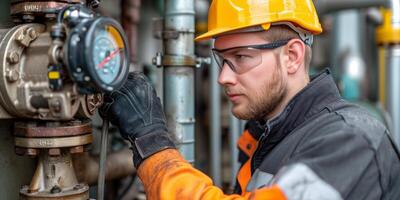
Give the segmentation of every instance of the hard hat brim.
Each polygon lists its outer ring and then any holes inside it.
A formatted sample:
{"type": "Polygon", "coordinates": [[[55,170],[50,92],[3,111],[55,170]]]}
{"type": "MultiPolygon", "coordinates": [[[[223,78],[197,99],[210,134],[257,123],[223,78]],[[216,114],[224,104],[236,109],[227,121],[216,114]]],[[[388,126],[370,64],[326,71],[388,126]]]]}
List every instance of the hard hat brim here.
{"type": "MultiPolygon", "coordinates": [[[[211,39],[221,35],[237,33],[254,32],[254,31],[245,30],[250,26],[243,26],[243,27],[228,28],[224,28],[216,29],[209,31],[196,37],[195,40],[197,42],[211,39]]],[[[259,31],[265,30],[263,31],[265,31],[269,29],[271,24],[270,23],[266,23],[264,24],[260,24],[252,26],[251,25],[250,27],[254,27],[259,26],[260,29],[256,30],[259,31]]]]}
{"type": "Polygon", "coordinates": [[[227,31],[224,29],[217,29],[219,30],[214,29],[214,30],[206,32],[207,33],[202,34],[195,38],[196,43],[197,42],[211,39],[216,36],[225,32],[227,31]]]}

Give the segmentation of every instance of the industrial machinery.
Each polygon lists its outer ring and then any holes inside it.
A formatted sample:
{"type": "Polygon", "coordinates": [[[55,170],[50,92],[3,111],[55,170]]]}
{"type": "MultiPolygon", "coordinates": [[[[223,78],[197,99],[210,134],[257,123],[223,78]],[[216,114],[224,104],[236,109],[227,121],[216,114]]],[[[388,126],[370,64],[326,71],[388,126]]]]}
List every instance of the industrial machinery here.
{"type": "Polygon", "coordinates": [[[10,28],[0,30],[0,118],[17,118],[21,121],[15,123],[14,127],[15,143],[15,150],[18,155],[38,156],[37,168],[29,186],[24,186],[20,191],[20,199],[89,199],[88,184],[78,182],[72,165],[71,154],[84,152],[86,146],[92,142],[92,130],[89,118],[95,113],[96,108],[100,106],[102,101],[102,92],[111,91],[120,87],[126,78],[129,70],[129,56],[127,41],[122,28],[116,21],[110,18],[98,16],[89,9],[100,3],[95,0],[25,0],[12,0],[11,5],[11,15],[16,25],[10,28]]]}
{"type": "MultiPolygon", "coordinates": [[[[96,125],[96,120],[89,120],[102,102],[102,93],[118,88],[126,77],[129,68],[139,70],[144,63],[151,67],[151,58],[155,55],[153,64],[163,68],[149,72],[160,85],[158,94],[163,94],[163,104],[165,108],[169,131],[176,136],[178,146],[185,159],[206,171],[208,166],[214,185],[226,186],[226,171],[230,170],[231,188],[236,182],[236,174],[238,167],[236,141],[243,129],[243,122],[231,116],[224,118],[228,105],[221,101],[221,93],[217,81],[218,67],[198,68],[199,64],[207,60],[196,57],[193,38],[206,23],[209,0],[103,0],[103,5],[112,5],[101,11],[119,17],[129,38],[129,46],[120,25],[113,19],[100,16],[91,10],[98,5],[100,0],[11,0],[10,14],[14,23],[0,29],[0,114],[2,133],[0,167],[6,166],[1,179],[3,188],[0,192],[0,199],[17,199],[4,197],[5,191],[17,191],[21,182],[28,183],[27,177],[31,178],[33,167],[9,158],[14,145],[16,154],[37,158],[37,168],[29,184],[20,188],[20,199],[89,199],[88,184],[94,184],[97,174],[101,175],[98,182],[102,182],[110,176],[119,179],[133,173],[134,168],[130,159],[123,159],[132,155],[128,148],[124,149],[123,154],[109,154],[108,164],[104,164],[104,157],[100,156],[100,165],[96,156],[82,154],[92,142],[92,123],[96,125]],[[226,146],[224,133],[229,133],[230,156],[226,156],[221,149],[226,146]],[[205,107],[201,103],[210,95],[210,115],[207,120],[205,107]],[[5,128],[9,123],[14,123],[12,137],[5,128]],[[151,25],[150,19],[158,17],[163,12],[164,18],[151,25]],[[75,158],[79,154],[80,163],[72,165],[71,156],[75,158]],[[162,45],[151,39],[152,33],[162,40],[162,45]],[[209,142],[205,142],[209,136],[203,132],[208,125],[210,129],[209,142]],[[198,94],[194,94],[194,88],[207,88],[198,94]],[[231,169],[225,167],[227,158],[231,161],[231,169]],[[107,165],[107,177],[100,173],[107,165]],[[208,88],[206,77],[210,79],[211,89],[208,88]],[[80,170],[77,177],[74,171],[74,167],[80,170]],[[200,108],[204,118],[198,116],[200,108]],[[88,175],[83,181],[82,174],[88,175]],[[200,105],[195,111],[195,105],[200,105]],[[156,54],[157,47],[160,52],[156,54]]],[[[313,53],[313,68],[332,66],[334,71],[342,67],[339,75],[352,84],[342,84],[344,96],[351,97],[356,101],[363,100],[376,101],[365,95],[360,95],[365,83],[360,81],[371,74],[370,68],[375,68],[375,49],[379,47],[380,102],[388,112],[386,121],[398,143],[400,143],[400,122],[399,98],[400,30],[400,4],[398,0],[314,0],[320,16],[325,16],[324,25],[325,34],[316,38],[313,53]],[[365,14],[372,7],[383,9],[377,15],[376,25],[367,24],[365,14]],[[359,68],[356,78],[348,76],[359,68]],[[337,63],[343,52],[343,66],[337,63]],[[354,14],[350,16],[342,11],[348,9],[354,14]],[[370,39],[377,36],[377,45],[370,39]],[[367,30],[377,28],[376,33],[367,30]],[[383,20],[382,26],[376,27],[383,20]],[[352,51],[345,51],[349,46],[352,51]]],[[[201,56],[208,56],[209,43],[196,44],[204,52],[201,56]]],[[[99,184],[97,199],[102,199],[103,186],[99,184]]],[[[4,8],[5,1],[1,0],[0,10],[4,8]]],[[[124,194],[132,186],[133,180],[126,188],[124,194]]],[[[110,143],[110,150],[117,145],[110,143]]],[[[104,125],[102,137],[107,129],[104,125]]],[[[100,152],[106,152],[103,145],[100,152]]],[[[18,161],[25,159],[21,156],[18,161]]]]}

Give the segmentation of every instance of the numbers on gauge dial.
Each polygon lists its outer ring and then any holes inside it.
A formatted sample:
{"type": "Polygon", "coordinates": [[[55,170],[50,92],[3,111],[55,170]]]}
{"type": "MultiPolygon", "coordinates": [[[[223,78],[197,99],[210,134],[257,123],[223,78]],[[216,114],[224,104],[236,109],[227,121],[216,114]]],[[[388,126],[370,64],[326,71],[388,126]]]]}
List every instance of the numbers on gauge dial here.
{"type": "Polygon", "coordinates": [[[94,43],[93,55],[95,67],[96,72],[99,77],[104,83],[108,84],[114,81],[118,76],[121,66],[121,50],[116,44],[113,38],[106,31],[102,31],[95,36],[94,43]]]}

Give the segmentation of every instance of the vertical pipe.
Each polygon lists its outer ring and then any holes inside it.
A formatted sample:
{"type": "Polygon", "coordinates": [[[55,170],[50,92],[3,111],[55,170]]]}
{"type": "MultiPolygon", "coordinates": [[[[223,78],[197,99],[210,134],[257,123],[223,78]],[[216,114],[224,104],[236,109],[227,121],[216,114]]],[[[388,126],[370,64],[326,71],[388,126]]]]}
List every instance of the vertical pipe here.
{"type": "Polygon", "coordinates": [[[106,119],[104,119],[103,122],[101,136],[101,147],[100,152],[99,167],[98,184],[97,199],[99,200],[103,200],[104,198],[105,179],[106,171],[106,161],[107,149],[108,137],[109,121],[106,119]]]}
{"type": "MultiPolygon", "coordinates": [[[[385,49],[385,72],[386,78],[385,93],[386,107],[389,113],[392,118],[391,122],[392,132],[394,138],[398,145],[400,145],[400,123],[399,125],[400,117],[400,60],[400,42],[398,39],[384,45],[385,49]]],[[[389,4],[391,12],[390,26],[390,31],[394,34],[398,34],[400,31],[400,0],[390,0],[389,4]]]]}
{"type": "Polygon", "coordinates": [[[121,22],[127,36],[129,42],[130,52],[131,71],[142,71],[141,69],[135,69],[139,67],[135,64],[137,64],[137,46],[138,30],[138,26],[140,19],[140,12],[141,0],[121,0],[121,9],[122,7],[121,16],[121,22]]]}
{"type": "Polygon", "coordinates": [[[344,99],[355,102],[368,97],[367,90],[363,89],[364,84],[368,84],[365,80],[369,80],[368,83],[373,82],[373,77],[367,78],[367,66],[365,62],[366,58],[366,54],[364,46],[365,46],[365,33],[366,27],[361,12],[358,10],[345,10],[347,11],[342,11],[335,14],[334,42],[332,52],[332,59],[335,67],[333,69],[335,76],[340,83],[342,91],[342,95],[344,99]]]}
{"type": "Polygon", "coordinates": [[[194,19],[195,15],[194,6],[194,0],[165,0],[165,6],[164,31],[163,37],[164,55],[164,103],[168,126],[170,133],[174,134],[179,142],[178,146],[180,151],[188,162],[194,162],[194,125],[195,121],[194,116],[194,66],[192,62],[194,59],[194,19]]]}
{"type": "MultiPolygon", "coordinates": [[[[229,130],[230,138],[229,136],[230,144],[231,164],[231,179],[230,186],[233,188],[236,183],[236,175],[239,168],[238,156],[239,152],[236,144],[238,140],[241,131],[240,126],[240,120],[235,117],[231,112],[230,114],[229,126],[229,130]]],[[[230,111],[233,104],[229,103],[230,111]]]]}
{"type": "Polygon", "coordinates": [[[399,28],[400,26],[400,1],[398,0],[390,0],[390,3],[389,3],[392,13],[392,20],[391,18],[393,28],[399,28]]]}
{"type": "Polygon", "coordinates": [[[210,128],[211,129],[210,134],[210,140],[211,148],[210,152],[211,162],[211,176],[216,186],[221,186],[221,100],[220,96],[221,92],[221,89],[218,83],[219,68],[216,63],[213,58],[210,68],[210,73],[211,95],[210,99],[211,107],[210,128]]]}
{"type": "Polygon", "coordinates": [[[386,95],[386,101],[385,105],[389,113],[392,118],[391,122],[392,122],[391,126],[392,130],[391,130],[394,138],[398,145],[400,144],[400,103],[399,105],[400,99],[400,45],[394,45],[387,48],[386,53],[385,63],[387,64],[386,69],[386,87],[385,91],[386,95]]]}

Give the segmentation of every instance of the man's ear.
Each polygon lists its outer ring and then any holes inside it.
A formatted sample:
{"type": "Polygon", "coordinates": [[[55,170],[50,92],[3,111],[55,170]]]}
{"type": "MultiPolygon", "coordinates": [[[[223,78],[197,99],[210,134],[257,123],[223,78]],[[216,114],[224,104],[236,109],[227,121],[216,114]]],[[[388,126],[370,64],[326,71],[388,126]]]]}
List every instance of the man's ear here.
{"type": "Polygon", "coordinates": [[[306,48],[305,44],[299,39],[291,39],[286,46],[285,50],[288,56],[287,65],[287,70],[288,74],[294,74],[300,69],[303,64],[304,66],[304,60],[306,48]]]}

